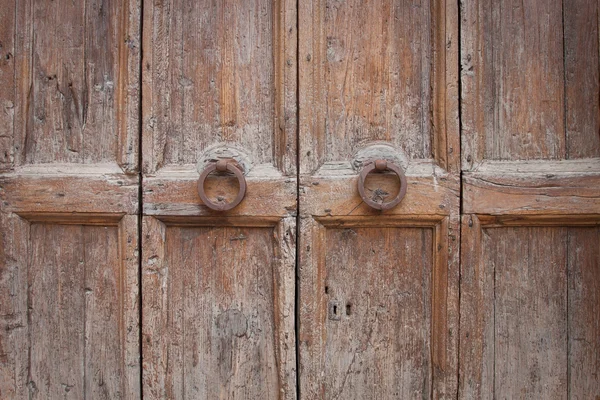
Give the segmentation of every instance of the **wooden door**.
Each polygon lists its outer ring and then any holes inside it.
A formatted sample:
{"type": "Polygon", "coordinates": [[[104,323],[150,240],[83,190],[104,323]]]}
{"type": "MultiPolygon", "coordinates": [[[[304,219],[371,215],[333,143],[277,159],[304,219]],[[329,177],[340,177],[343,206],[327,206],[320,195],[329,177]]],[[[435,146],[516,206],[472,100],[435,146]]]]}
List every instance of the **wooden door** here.
{"type": "Polygon", "coordinates": [[[140,397],[138,262],[138,158],[140,27],[139,2],[9,1],[0,5],[0,366],[0,399],[59,399],[112,398],[135,399],[140,397]]]}
{"type": "Polygon", "coordinates": [[[600,395],[600,227],[600,144],[598,1],[564,1],[542,0],[526,2],[507,0],[496,1],[478,0],[463,3],[461,56],[462,82],[462,165],[463,171],[461,279],[460,398],[492,398],[597,399],[600,395]]]}
{"type": "MultiPolygon", "coordinates": [[[[247,0],[3,1],[0,11],[0,399],[92,398],[205,399],[572,398],[600,398],[600,9],[598,1],[436,0],[247,0]],[[232,159],[243,172],[247,189],[241,204],[228,211],[213,211],[198,197],[199,174],[217,160],[232,159]],[[382,211],[370,207],[358,190],[363,183],[367,200],[387,203],[400,189],[394,173],[372,173],[362,182],[358,175],[376,159],[395,164],[406,177],[406,195],[398,206],[382,211]]],[[[210,201],[225,205],[243,187],[231,175],[211,174],[203,186],[210,201]]]]}
{"type": "MultiPolygon", "coordinates": [[[[459,198],[460,192],[458,98],[458,9],[454,1],[345,1],[312,0],[299,2],[300,181],[299,186],[300,237],[299,244],[299,386],[302,399],[455,398],[457,383],[459,231],[459,198]],[[407,194],[399,205],[387,211],[374,210],[361,199],[357,188],[358,174],[368,161],[379,158],[396,163],[407,174],[407,194]]],[[[388,201],[399,188],[394,175],[374,174],[365,184],[370,199],[388,201]]]]}
{"type": "MultiPolygon", "coordinates": [[[[295,283],[297,186],[296,179],[297,118],[296,3],[287,0],[209,1],[186,0],[173,2],[149,1],[144,2],[144,28],[142,69],[143,89],[142,119],[143,147],[142,307],[143,389],[145,398],[211,399],[224,398],[272,399],[277,398],[294,399],[296,394],[294,309],[295,283]],[[246,196],[238,207],[226,212],[213,211],[200,201],[197,190],[199,174],[209,161],[232,156],[243,167],[247,183],[246,196]]],[[[238,192],[234,178],[210,175],[205,184],[208,196],[216,202],[219,196],[226,202],[238,192]]]]}

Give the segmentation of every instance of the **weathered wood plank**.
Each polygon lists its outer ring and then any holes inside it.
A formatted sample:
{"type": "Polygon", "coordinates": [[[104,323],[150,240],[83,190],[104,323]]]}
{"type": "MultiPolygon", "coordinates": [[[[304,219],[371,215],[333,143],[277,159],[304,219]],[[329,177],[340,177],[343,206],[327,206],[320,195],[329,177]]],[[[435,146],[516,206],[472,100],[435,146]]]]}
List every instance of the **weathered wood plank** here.
{"type": "Polygon", "coordinates": [[[140,398],[139,369],[137,275],[136,234],[137,217],[131,216],[121,223],[121,228],[99,226],[31,224],[31,252],[27,269],[28,289],[23,295],[28,299],[29,363],[27,381],[22,383],[34,398],[140,398]]]}
{"type": "MultiPolygon", "coordinates": [[[[314,177],[305,180],[306,184],[301,186],[302,210],[312,215],[352,216],[367,215],[408,215],[412,214],[429,215],[433,214],[448,215],[458,209],[459,199],[459,187],[457,178],[449,174],[445,174],[438,176],[429,176],[425,175],[415,176],[407,175],[407,194],[400,204],[391,210],[383,212],[374,210],[365,204],[358,193],[357,186],[358,177],[356,175],[347,177],[314,177]]],[[[374,174],[365,185],[373,190],[384,187],[386,192],[393,193],[397,192],[399,185],[393,177],[374,174]]]]}
{"type": "Polygon", "coordinates": [[[600,396],[600,335],[600,229],[596,228],[569,228],[567,237],[568,287],[568,348],[567,381],[570,398],[592,398],[600,396]]]}
{"type": "Polygon", "coordinates": [[[47,3],[21,2],[11,22],[17,29],[15,48],[15,75],[13,80],[15,87],[14,139],[11,147],[14,157],[14,165],[49,163],[76,163],[85,164],[117,162],[125,172],[135,172],[137,168],[138,149],[139,45],[139,1],[93,3],[61,1],[47,3]]]}
{"type": "MultiPolygon", "coordinates": [[[[144,179],[144,211],[145,215],[215,216],[223,214],[211,210],[203,204],[198,194],[197,187],[199,174],[191,170],[181,174],[162,174],[156,177],[149,177],[144,179]]],[[[256,176],[246,178],[247,186],[246,195],[240,205],[227,212],[227,216],[275,216],[284,217],[292,214],[296,211],[297,191],[295,179],[280,177],[256,176]]],[[[225,197],[237,194],[238,184],[234,177],[215,177],[208,177],[205,183],[205,190],[211,198],[215,197],[212,193],[219,192],[225,197]]]]}
{"type": "Polygon", "coordinates": [[[135,214],[138,209],[138,176],[125,175],[116,171],[121,169],[115,165],[103,170],[100,166],[94,165],[88,169],[89,174],[85,174],[83,169],[66,168],[55,173],[41,173],[22,171],[0,176],[0,210],[4,212],[50,214],[55,213],[94,213],[135,214]]]}
{"type": "Polygon", "coordinates": [[[463,211],[467,213],[474,213],[498,215],[507,214],[514,216],[532,214],[548,215],[555,214],[600,214],[600,174],[580,174],[547,176],[551,174],[526,174],[518,175],[498,174],[490,175],[464,174],[463,211]]]}
{"type": "MultiPolygon", "coordinates": [[[[432,104],[432,56],[436,49],[445,48],[447,33],[450,38],[456,26],[450,23],[446,32],[444,15],[447,2],[435,1],[437,16],[432,15],[433,6],[428,0],[417,5],[400,2],[378,2],[366,4],[357,1],[342,3],[316,0],[302,3],[299,18],[302,28],[300,38],[300,136],[300,161],[303,173],[314,172],[324,161],[349,160],[354,153],[369,142],[379,140],[388,142],[402,149],[412,158],[431,158],[434,146],[432,142],[432,109],[436,107],[436,134],[446,135],[444,120],[447,113],[457,115],[457,109],[446,109],[444,105],[456,87],[456,75],[452,75],[452,66],[446,76],[446,57],[439,52],[436,59],[435,98],[439,103],[432,104]],[[432,37],[432,24],[439,24],[440,37],[432,37]],[[433,45],[435,38],[442,42],[433,45]]],[[[444,156],[439,156],[441,163],[446,164],[447,145],[454,142],[441,137],[440,142],[444,156]]]]}
{"type": "Polygon", "coordinates": [[[463,118],[463,163],[463,168],[470,168],[472,162],[486,159],[509,160],[538,159],[561,159],[565,157],[563,41],[562,31],[562,2],[546,0],[525,3],[514,0],[463,2],[462,46],[463,118]]]}
{"type": "Polygon", "coordinates": [[[567,283],[566,260],[566,228],[516,227],[486,230],[483,234],[483,263],[494,267],[494,286],[486,289],[494,292],[494,341],[495,367],[494,396],[558,399],[567,397],[567,283]]]}
{"type": "Polygon", "coordinates": [[[0,86],[0,171],[6,170],[11,168],[14,158],[14,150],[13,146],[14,130],[15,89],[16,85],[15,76],[15,20],[17,8],[17,1],[5,1],[0,12],[0,81],[3,83],[0,86]]]}
{"type": "Polygon", "coordinates": [[[148,368],[144,380],[149,398],[229,398],[236,395],[245,398],[295,398],[294,356],[288,349],[294,349],[293,320],[293,265],[290,261],[295,259],[292,225],[277,231],[284,236],[273,242],[274,228],[202,227],[166,227],[152,218],[145,217],[144,290],[151,290],[144,298],[144,346],[148,368]],[[277,252],[273,244],[286,242],[277,252]]]}
{"type": "MultiPolygon", "coordinates": [[[[327,229],[323,243],[325,253],[315,253],[318,258],[324,257],[322,269],[314,268],[316,282],[307,288],[312,292],[303,291],[302,311],[318,311],[311,318],[302,312],[303,340],[322,356],[303,360],[302,393],[308,398],[375,398],[429,396],[431,392],[431,318],[432,230],[425,228],[363,228],[353,227],[344,229],[327,229]]],[[[322,250],[317,247],[306,251],[305,255],[322,250]]],[[[312,243],[318,245],[318,240],[312,243]]]]}
{"type": "Polygon", "coordinates": [[[29,236],[29,224],[16,215],[1,213],[0,218],[0,359],[0,397],[11,399],[29,399],[29,388],[28,384],[29,361],[28,285],[27,264],[30,245],[29,236]]]}
{"type": "Polygon", "coordinates": [[[144,19],[144,71],[143,129],[144,133],[144,172],[153,173],[166,165],[196,163],[207,147],[222,142],[238,146],[249,155],[256,164],[275,164],[287,174],[295,174],[296,126],[296,81],[295,77],[296,35],[295,5],[288,1],[258,0],[246,1],[202,2],[180,0],[168,7],[160,2],[149,2],[144,19]]]}
{"type": "Polygon", "coordinates": [[[569,219],[559,223],[564,226],[522,226],[536,221],[524,221],[521,226],[505,227],[481,227],[475,216],[463,216],[463,236],[461,297],[461,323],[460,398],[526,397],[555,398],[591,398],[598,395],[597,363],[598,343],[597,326],[600,316],[596,309],[598,293],[599,240],[598,227],[588,220],[589,227],[568,227],[569,219]]]}
{"type": "Polygon", "coordinates": [[[494,271],[491,265],[483,263],[481,257],[482,236],[481,225],[475,215],[463,215],[461,229],[461,281],[460,288],[461,292],[460,313],[460,339],[459,382],[458,399],[493,399],[494,363],[494,341],[493,320],[494,316],[493,291],[489,290],[494,284],[494,271]]]}
{"type": "MultiPolygon", "coordinates": [[[[28,268],[28,322],[30,331],[29,344],[30,369],[28,385],[31,397],[35,399],[61,398],[74,399],[84,398],[86,389],[85,384],[85,334],[86,317],[85,308],[85,273],[87,265],[84,257],[83,226],[32,224],[30,238],[32,244],[28,268]]],[[[116,235],[116,230],[112,228],[111,235],[116,235]]]]}
{"type": "Polygon", "coordinates": [[[598,17],[599,6],[598,1],[576,0],[574,1],[563,1],[564,26],[565,68],[566,151],[565,158],[572,159],[600,156],[600,116],[598,112],[600,99],[600,74],[599,29],[600,21],[598,17]]]}

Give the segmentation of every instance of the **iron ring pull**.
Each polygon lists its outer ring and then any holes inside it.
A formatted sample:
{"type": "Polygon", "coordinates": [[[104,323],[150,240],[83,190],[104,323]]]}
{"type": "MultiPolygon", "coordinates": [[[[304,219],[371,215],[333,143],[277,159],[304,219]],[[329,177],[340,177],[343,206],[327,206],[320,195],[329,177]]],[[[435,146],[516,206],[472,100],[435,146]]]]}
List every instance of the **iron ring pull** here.
{"type": "Polygon", "coordinates": [[[379,210],[388,210],[399,204],[406,194],[407,188],[407,182],[404,173],[400,167],[395,164],[382,159],[378,159],[365,164],[364,168],[361,170],[358,181],[358,190],[363,201],[372,208],[379,210]],[[400,190],[394,199],[388,202],[379,203],[374,201],[366,195],[364,186],[367,175],[375,170],[376,172],[393,171],[398,177],[400,181],[400,190]]]}
{"type": "Polygon", "coordinates": [[[223,159],[216,162],[209,163],[200,175],[198,182],[198,194],[205,205],[211,209],[217,211],[225,211],[230,210],[239,205],[245,196],[246,188],[246,183],[244,175],[237,163],[234,159],[223,159]],[[239,190],[234,200],[229,203],[216,203],[210,200],[206,195],[204,188],[204,184],[207,177],[214,171],[223,172],[229,171],[235,175],[239,183],[239,190]]]}

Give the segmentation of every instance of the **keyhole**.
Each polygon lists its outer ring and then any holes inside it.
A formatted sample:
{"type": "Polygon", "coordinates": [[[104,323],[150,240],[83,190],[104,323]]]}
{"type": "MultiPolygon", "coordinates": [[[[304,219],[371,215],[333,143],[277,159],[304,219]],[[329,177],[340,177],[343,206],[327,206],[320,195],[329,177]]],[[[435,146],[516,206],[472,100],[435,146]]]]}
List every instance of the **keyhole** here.
{"type": "Polygon", "coordinates": [[[336,320],[336,321],[341,319],[341,316],[339,310],[339,302],[334,300],[329,302],[328,309],[329,319],[332,320],[336,320]]]}

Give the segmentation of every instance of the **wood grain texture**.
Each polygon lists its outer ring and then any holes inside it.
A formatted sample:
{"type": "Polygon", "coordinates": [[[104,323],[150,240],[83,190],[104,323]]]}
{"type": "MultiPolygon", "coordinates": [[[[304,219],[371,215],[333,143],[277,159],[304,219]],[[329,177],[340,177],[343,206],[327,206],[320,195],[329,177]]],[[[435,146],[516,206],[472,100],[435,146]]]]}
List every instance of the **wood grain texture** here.
{"type": "Polygon", "coordinates": [[[74,168],[70,165],[54,168],[19,168],[18,172],[0,175],[0,211],[5,212],[44,214],[61,213],[110,213],[119,215],[128,214],[134,214],[138,212],[138,177],[121,173],[121,168],[115,165],[101,166],[96,164],[87,168],[74,168]]]}
{"type": "Polygon", "coordinates": [[[0,81],[2,81],[2,85],[0,85],[0,172],[10,168],[14,157],[13,142],[12,144],[14,125],[15,91],[16,84],[15,79],[15,18],[17,5],[15,1],[5,1],[0,12],[0,81]]]}
{"type": "MultiPolygon", "coordinates": [[[[456,211],[459,203],[459,189],[458,180],[450,174],[439,176],[407,176],[408,187],[406,196],[398,206],[390,210],[383,212],[372,209],[362,200],[358,192],[357,186],[358,176],[353,176],[345,178],[307,177],[301,186],[301,211],[312,215],[350,216],[369,215],[373,216],[394,215],[447,215],[456,211]]],[[[374,175],[365,186],[372,192],[381,189],[391,195],[397,192],[399,184],[388,177],[374,175]]]]}
{"type": "MultiPolygon", "coordinates": [[[[148,177],[144,179],[143,195],[144,199],[144,211],[146,215],[198,216],[223,215],[223,213],[216,212],[203,205],[198,194],[197,187],[199,174],[192,168],[178,171],[160,173],[155,177],[148,177]]],[[[254,176],[246,176],[247,187],[246,194],[240,205],[226,213],[227,216],[274,216],[283,217],[292,215],[296,212],[297,192],[296,180],[292,178],[258,173],[254,176]]],[[[222,177],[210,176],[205,182],[205,189],[208,194],[218,189],[225,195],[235,196],[239,189],[235,177],[222,177]]]]}
{"type": "Polygon", "coordinates": [[[568,270],[568,311],[568,348],[567,383],[571,399],[600,397],[600,337],[598,333],[600,328],[600,275],[600,228],[570,228],[566,238],[568,270]]]}
{"type": "Polygon", "coordinates": [[[354,153],[373,141],[384,141],[402,149],[411,159],[435,159],[446,168],[456,164],[458,135],[457,71],[452,61],[457,54],[458,44],[452,45],[452,41],[457,39],[457,22],[450,17],[456,14],[456,6],[444,1],[427,1],[411,4],[404,2],[344,2],[316,0],[301,3],[299,11],[300,35],[299,45],[300,123],[300,161],[302,174],[314,172],[325,162],[350,160],[354,153]]]}
{"type": "Polygon", "coordinates": [[[462,165],[465,170],[473,169],[473,164],[484,160],[573,159],[600,156],[600,144],[598,106],[599,79],[598,26],[597,1],[559,1],[543,0],[525,3],[514,0],[493,1],[481,0],[461,3],[461,34],[462,126],[462,165]]]}
{"type": "Polygon", "coordinates": [[[321,299],[322,304],[314,305],[324,310],[321,321],[313,321],[316,325],[324,324],[313,332],[322,338],[321,363],[306,363],[303,378],[303,395],[309,398],[388,398],[429,397],[431,392],[431,310],[432,234],[430,229],[408,228],[404,229],[390,228],[347,228],[327,230],[325,241],[325,268],[317,277],[323,280],[316,285],[325,294],[312,297],[313,303],[321,299]],[[309,389],[313,384],[319,393],[309,389]]]}
{"type": "Polygon", "coordinates": [[[2,269],[7,279],[7,291],[14,300],[3,304],[3,332],[8,333],[2,339],[2,346],[12,344],[2,356],[2,396],[10,398],[140,398],[139,376],[140,372],[138,330],[137,233],[137,218],[133,216],[124,217],[118,226],[93,226],[33,223],[3,216],[9,236],[3,237],[2,269]],[[16,260],[24,260],[17,267],[16,260]],[[20,238],[22,243],[11,242],[20,238]]]}
{"type": "Polygon", "coordinates": [[[558,399],[567,396],[567,286],[565,237],[567,231],[563,228],[530,228],[517,227],[485,230],[482,237],[483,263],[494,267],[494,312],[493,316],[494,332],[494,396],[558,399]]]}
{"type": "Polygon", "coordinates": [[[86,164],[116,162],[127,172],[135,172],[137,168],[138,132],[140,4],[137,0],[123,2],[104,1],[100,3],[59,1],[44,3],[25,1],[7,5],[4,25],[14,27],[14,41],[3,38],[11,48],[3,57],[3,74],[12,68],[13,93],[3,96],[3,116],[12,132],[3,132],[2,154],[7,153],[6,164],[8,168],[29,164],[66,163],[86,164]]]}
{"type": "Polygon", "coordinates": [[[575,0],[577,1],[563,1],[565,69],[566,149],[565,159],[574,159],[600,156],[600,115],[598,111],[600,107],[600,69],[599,28],[600,22],[598,1],[575,0]]]}
{"type": "Polygon", "coordinates": [[[599,395],[596,362],[598,350],[597,330],[598,321],[597,304],[599,231],[597,227],[539,226],[522,226],[495,228],[482,227],[475,216],[465,215],[463,219],[463,236],[461,295],[461,334],[459,398],[493,398],[497,397],[518,398],[594,398],[599,395]]]}
{"type": "Polygon", "coordinates": [[[290,399],[295,397],[294,319],[293,310],[295,243],[293,221],[289,220],[274,228],[166,226],[152,217],[144,217],[144,265],[143,269],[144,305],[143,341],[144,345],[144,397],[159,398],[281,398],[290,399]]]}
{"type": "Polygon", "coordinates": [[[505,214],[515,216],[531,214],[547,215],[558,214],[600,214],[600,159],[590,159],[571,162],[530,161],[526,162],[496,162],[482,163],[475,171],[463,174],[463,212],[468,213],[491,214],[496,215],[505,214]]]}
{"type": "Polygon", "coordinates": [[[285,1],[253,0],[241,2],[228,1],[218,2],[177,1],[169,5],[158,2],[148,2],[145,12],[144,56],[143,65],[144,94],[143,107],[144,155],[144,171],[152,174],[165,165],[196,163],[206,147],[219,143],[233,144],[245,150],[256,164],[272,164],[290,174],[295,173],[296,128],[296,70],[295,66],[296,32],[295,5],[285,1]]]}
{"type": "Polygon", "coordinates": [[[28,295],[28,255],[31,244],[29,242],[29,225],[26,221],[14,214],[1,213],[0,218],[0,359],[0,397],[10,399],[29,399],[28,379],[29,367],[28,348],[29,350],[28,295]]]}
{"type": "Polygon", "coordinates": [[[402,398],[419,397],[452,398],[456,395],[458,311],[458,252],[454,248],[458,233],[455,221],[444,218],[427,222],[422,215],[420,220],[397,220],[386,225],[374,218],[318,218],[302,217],[300,231],[300,329],[299,344],[301,396],[305,398],[402,398]]]}

